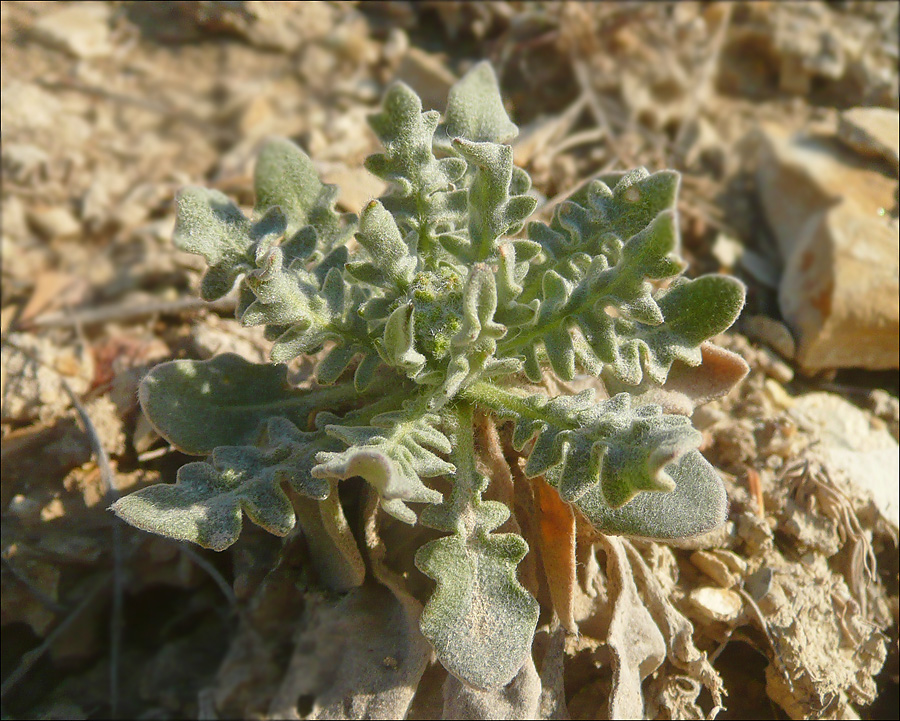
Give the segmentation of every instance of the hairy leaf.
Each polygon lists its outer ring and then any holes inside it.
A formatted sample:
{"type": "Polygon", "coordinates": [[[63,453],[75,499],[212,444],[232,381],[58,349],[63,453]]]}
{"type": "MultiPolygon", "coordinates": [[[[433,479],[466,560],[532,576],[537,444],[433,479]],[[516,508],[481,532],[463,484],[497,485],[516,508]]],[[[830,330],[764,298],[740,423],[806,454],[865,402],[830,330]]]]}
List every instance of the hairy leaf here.
{"type": "Polygon", "coordinates": [[[156,366],[144,379],[139,390],[140,402],[145,413],[158,432],[183,452],[196,455],[208,453],[219,446],[251,443],[261,423],[269,418],[282,416],[304,429],[311,413],[323,405],[337,404],[356,397],[354,388],[340,387],[311,391],[291,388],[287,381],[287,370],[285,366],[252,363],[235,354],[224,354],[207,361],[178,360],[156,366]]]}
{"type": "Polygon", "coordinates": [[[323,452],[317,455],[317,463],[311,474],[317,478],[333,478],[341,480],[356,476],[362,477],[377,490],[382,499],[382,505],[386,511],[400,520],[411,524],[416,522],[416,514],[406,506],[404,502],[435,503],[441,501],[441,494],[425,486],[421,479],[451,473],[455,467],[442,459],[428,448],[444,453],[450,450],[449,440],[435,427],[437,417],[430,414],[417,414],[409,411],[382,413],[371,420],[371,425],[361,426],[330,424],[324,426],[326,433],[350,446],[343,452],[323,452]]]}
{"type": "Polygon", "coordinates": [[[329,493],[328,483],[311,477],[309,473],[315,448],[329,447],[327,439],[315,439],[316,433],[300,433],[293,424],[281,417],[269,420],[256,445],[218,447],[207,462],[190,463],[180,468],[175,485],[161,484],[146,488],[118,500],[112,507],[117,515],[136,527],[179,540],[192,542],[214,550],[223,550],[234,543],[240,534],[242,511],[256,524],[277,535],[284,536],[294,527],[295,513],[280,484],[286,482],[307,495],[323,500],[329,493]]]}
{"type": "Polygon", "coordinates": [[[297,146],[287,139],[278,138],[268,141],[262,148],[255,168],[254,183],[256,194],[256,213],[263,214],[273,207],[279,207],[287,219],[285,251],[289,259],[323,258],[352,234],[355,223],[354,216],[337,213],[334,208],[338,193],[337,186],[322,183],[309,157],[297,146]]]}
{"type": "Polygon", "coordinates": [[[484,61],[477,64],[457,83],[450,89],[442,134],[450,139],[461,138],[474,142],[508,143],[518,135],[518,128],[509,118],[504,108],[496,76],[491,65],[484,61]]]}
{"type": "Polygon", "coordinates": [[[275,535],[285,536],[294,525],[295,519],[290,502],[280,488],[267,481],[258,479],[245,479],[227,469],[219,469],[210,464],[197,462],[185,465],[178,471],[178,479],[175,485],[162,484],[149,487],[119,499],[111,508],[119,517],[135,527],[181,541],[189,541],[213,550],[223,551],[237,540],[242,526],[242,510],[256,523],[275,535]]]}
{"type": "Polygon", "coordinates": [[[453,147],[476,169],[468,191],[468,247],[444,245],[462,260],[485,260],[496,255],[496,243],[500,237],[517,233],[536,206],[536,199],[523,194],[511,195],[510,191],[513,177],[512,150],[510,146],[487,142],[476,143],[457,137],[453,142],[453,147]]]}
{"type": "Polygon", "coordinates": [[[176,199],[176,223],[174,235],[174,244],[184,251],[204,256],[209,266],[201,285],[201,296],[207,300],[216,300],[229,292],[238,276],[255,268],[254,248],[259,244],[269,245],[285,232],[286,218],[280,209],[271,207],[257,223],[252,223],[232,201],[219,191],[189,187],[180,191],[176,199]]]}
{"type": "Polygon", "coordinates": [[[623,507],[643,492],[671,492],[676,485],[665,468],[674,460],[700,444],[701,436],[684,416],[663,415],[659,406],[648,405],[632,407],[630,395],[622,393],[607,401],[595,402],[593,388],[573,396],[561,396],[550,400],[543,396],[519,396],[482,383],[469,390],[473,399],[490,404],[498,414],[517,418],[512,442],[519,451],[536,436],[524,470],[528,477],[544,475],[556,485],[564,500],[575,501],[597,486],[604,503],[611,508],[623,507]]]}
{"type": "Polygon", "coordinates": [[[544,262],[530,267],[517,303],[539,294],[542,299],[535,322],[518,330],[503,342],[502,351],[521,354],[529,378],[537,383],[543,373],[539,359],[542,348],[554,372],[563,380],[572,380],[579,368],[597,377],[606,369],[627,385],[640,385],[645,373],[656,383],[663,384],[674,359],[696,366],[701,362],[699,344],[730,326],[743,306],[744,288],[738,280],[713,275],[693,281],[675,280],[669,289],[655,290],[651,282],[676,276],[684,267],[675,254],[678,246],[677,227],[672,209],[678,176],[668,171],[651,175],[641,170],[618,177],[612,189],[601,180],[592,181],[559,207],[550,226],[532,222],[528,234],[544,248],[544,262]]]}
{"type": "Polygon", "coordinates": [[[434,135],[441,115],[435,111],[422,112],[421,99],[404,83],[394,83],[387,92],[380,112],[369,118],[370,125],[384,146],[386,152],[370,156],[366,161],[366,167],[375,175],[393,184],[393,193],[384,200],[384,204],[392,213],[402,232],[415,231],[419,236],[419,252],[430,253],[434,244],[435,230],[441,226],[453,225],[463,209],[464,193],[453,192],[452,184],[465,172],[465,161],[453,157],[437,159],[433,151],[434,135]]]}
{"type": "Polygon", "coordinates": [[[444,411],[445,424],[451,429],[454,469],[452,494],[439,506],[431,506],[422,514],[422,523],[454,534],[430,542],[421,547],[415,556],[416,566],[438,584],[423,611],[420,622],[423,634],[433,645],[444,667],[469,685],[481,688],[496,688],[506,684],[516,675],[528,656],[539,610],[537,602],[518,582],[515,568],[529,550],[525,541],[516,534],[492,534],[509,516],[509,510],[500,503],[481,499],[488,480],[476,471],[472,405],[462,404],[458,408],[444,411]]]}
{"type": "Polygon", "coordinates": [[[711,530],[727,520],[728,503],[723,483],[717,472],[697,450],[691,450],[665,468],[676,486],[670,493],[641,493],[626,505],[619,508],[609,508],[599,487],[594,487],[578,499],[576,505],[597,528],[605,533],[664,539],[674,539],[694,536],[711,530]]]}
{"type": "Polygon", "coordinates": [[[505,685],[516,675],[528,656],[539,610],[536,601],[516,581],[516,567],[528,550],[527,544],[515,534],[492,534],[469,544],[457,535],[432,541],[420,548],[416,555],[416,563],[419,569],[437,582],[436,589],[424,610],[420,622],[422,631],[432,644],[445,668],[468,684],[481,688],[494,688],[505,685]]]}

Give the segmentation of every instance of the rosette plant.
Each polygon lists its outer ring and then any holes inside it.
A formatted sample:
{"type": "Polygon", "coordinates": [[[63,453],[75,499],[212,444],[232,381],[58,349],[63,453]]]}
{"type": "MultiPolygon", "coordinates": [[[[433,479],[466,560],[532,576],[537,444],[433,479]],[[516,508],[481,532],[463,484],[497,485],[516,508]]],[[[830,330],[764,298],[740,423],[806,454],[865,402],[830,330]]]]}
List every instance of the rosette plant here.
{"type": "Polygon", "coordinates": [[[176,247],[203,256],[210,266],[202,280],[201,297],[213,301],[240,285],[236,316],[243,325],[263,325],[272,344],[270,364],[255,364],[229,353],[207,361],[179,360],[156,366],[140,385],[141,408],[161,435],[184,453],[207,457],[181,467],[175,483],[153,485],[120,499],[112,509],[137,528],[222,551],[238,540],[243,516],[276,535],[286,536],[300,519],[315,548],[353,543],[337,491],[340,481],[361,477],[377,492],[383,514],[440,532],[415,551],[415,566],[435,582],[418,622],[444,668],[474,688],[495,688],[511,681],[529,655],[540,607],[516,575],[530,547],[518,533],[496,532],[514,509],[484,495],[490,483],[475,426],[486,423],[507,440],[506,457],[524,477],[551,489],[601,533],[669,539],[704,533],[724,521],[728,504],[720,477],[698,450],[702,436],[685,416],[647,400],[665,398],[695,370],[730,355],[705,342],[732,325],[744,303],[744,286],[725,275],[684,278],[675,208],[679,177],[675,171],[608,173],[587,182],[557,207],[549,223],[528,220],[537,207],[527,173],[514,165],[511,141],[518,132],[504,108],[492,68],[482,62],[451,89],[445,114],[423,108],[419,96],[403,82],[392,85],[370,123],[385,151],[367,158],[366,168],[389,184],[385,195],[368,203],[359,217],[335,211],[337,187],[321,183],[309,158],[289,140],[272,140],[262,149],[255,172],[256,207],[249,218],[221,192],[189,186],[177,197],[176,247]],[[298,385],[289,384],[287,363],[302,355],[315,357],[314,377],[298,385]],[[587,379],[595,386],[569,394],[567,384],[587,379]]]}

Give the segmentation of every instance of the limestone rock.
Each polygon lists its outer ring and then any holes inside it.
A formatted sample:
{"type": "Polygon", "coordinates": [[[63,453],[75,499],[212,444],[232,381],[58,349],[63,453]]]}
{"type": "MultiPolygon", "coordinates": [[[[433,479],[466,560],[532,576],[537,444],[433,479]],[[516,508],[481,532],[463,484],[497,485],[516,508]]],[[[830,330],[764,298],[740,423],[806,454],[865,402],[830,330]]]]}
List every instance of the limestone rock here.
{"type": "Polygon", "coordinates": [[[825,369],[852,367],[887,369],[900,367],[900,310],[898,304],[900,265],[898,258],[898,222],[888,214],[895,204],[896,180],[871,167],[871,163],[832,137],[805,135],[789,137],[778,128],[768,128],[762,133],[757,183],[762,203],[777,240],[784,265],[779,287],[779,301],[782,313],[797,340],[796,358],[801,368],[810,374],[825,369]]]}
{"type": "Polygon", "coordinates": [[[735,621],[740,616],[743,605],[741,597],[735,592],[728,589],[711,587],[699,587],[690,592],[689,601],[695,613],[707,623],[714,622],[726,623],[735,621]]]}
{"type": "Polygon", "coordinates": [[[110,7],[104,3],[94,2],[80,2],[45,14],[35,23],[34,32],[41,41],[65,51],[77,58],[83,59],[105,57],[111,54],[114,48],[110,40],[110,7]]]}
{"type": "Polygon", "coordinates": [[[805,395],[798,399],[789,412],[792,418],[818,441],[813,448],[813,453],[827,468],[834,482],[849,484],[845,489],[851,497],[869,497],[885,519],[895,527],[900,526],[900,455],[897,442],[878,420],[835,394],[819,392],[805,395]]]}
{"type": "Polygon", "coordinates": [[[861,154],[885,158],[896,167],[900,167],[900,112],[886,108],[874,107],[850,109],[842,113],[838,130],[838,137],[849,146],[861,154]]]}
{"type": "Polygon", "coordinates": [[[31,226],[44,238],[49,240],[78,237],[82,231],[82,226],[72,212],[64,206],[53,206],[49,207],[40,205],[29,210],[28,215],[31,226]]]}

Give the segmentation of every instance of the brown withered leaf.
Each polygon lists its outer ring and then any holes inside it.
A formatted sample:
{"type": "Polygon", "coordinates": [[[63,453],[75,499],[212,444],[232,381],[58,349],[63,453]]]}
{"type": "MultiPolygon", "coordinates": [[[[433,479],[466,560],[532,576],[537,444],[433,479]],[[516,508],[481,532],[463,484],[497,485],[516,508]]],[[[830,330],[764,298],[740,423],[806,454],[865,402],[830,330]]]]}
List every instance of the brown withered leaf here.
{"type": "Polygon", "coordinates": [[[572,633],[578,632],[574,616],[574,595],[577,582],[576,573],[576,522],[572,507],[560,498],[558,492],[541,477],[533,479],[536,495],[536,504],[540,532],[538,536],[542,559],[554,608],[564,628],[572,633]]]}
{"type": "Polygon", "coordinates": [[[615,379],[604,374],[603,381],[610,394],[626,391],[641,398],[642,402],[659,404],[667,412],[690,416],[697,407],[725,395],[747,375],[749,367],[741,356],[710,342],[703,342],[700,347],[702,360],[700,365],[692,367],[678,361],[674,362],[663,387],[659,387],[646,380],[638,387],[625,386],[615,379]]]}

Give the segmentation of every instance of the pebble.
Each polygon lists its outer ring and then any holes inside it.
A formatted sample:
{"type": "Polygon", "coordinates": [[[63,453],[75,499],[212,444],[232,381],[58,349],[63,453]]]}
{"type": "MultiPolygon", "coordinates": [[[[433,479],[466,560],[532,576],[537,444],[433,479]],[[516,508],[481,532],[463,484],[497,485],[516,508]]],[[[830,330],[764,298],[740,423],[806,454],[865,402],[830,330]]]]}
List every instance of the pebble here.
{"type": "Polygon", "coordinates": [[[110,7],[105,3],[84,1],[43,14],[33,28],[36,37],[48,45],[59,48],[80,59],[99,58],[109,56],[114,48],[111,42],[109,25],[110,7]]]}
{"type": "Polygon", "coordinates": [[[712,579],[723,588],[730,588],[736,585],[740,581],[739,577],[731,570],[726,562],[711,551],[698,550],[693,553],[690,558],[692,564],[712,579]]]}
{"type": "Polygon", "coordinates": [[[756,341],[766,344],[784,358],[791,359],[796,355],[796,344],[790,331],[783,323],[765,316],[755,315],[747,317],[744,321],[744,329],[747,336],[756,341]]]}
{"type": "Polygon", "coordinates": [[[743,601],[740,595],[734,591],[724,588],[702,587],[693,590],[689,595],[689,601],[694,608],[706,621],[726,623],[735,621],[742,615],[743,601]]]}
{"type": "Polygon", "coordinates": [[[405,82],[419,94],[422,100],[423,109],[444,109],[450,87],[456,82],[456,77],[437,56],[415,47],[409,47],[398,66],[395,79],[405,82]]]}
{"type": "Polygon", "coordinates": [[[70,210],[62,206],[36,206],[27,211],[28,220],[33,228],[45,239],[51,240],[76,237],[80,235],[82,231],[81,224],[70,210]]]}

